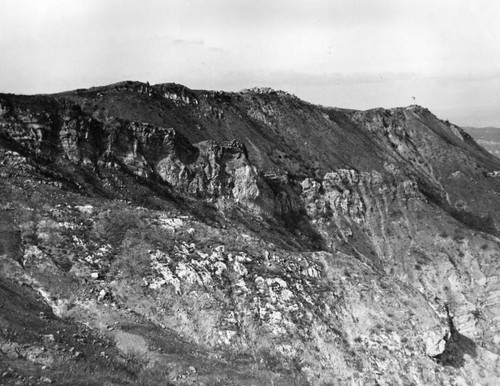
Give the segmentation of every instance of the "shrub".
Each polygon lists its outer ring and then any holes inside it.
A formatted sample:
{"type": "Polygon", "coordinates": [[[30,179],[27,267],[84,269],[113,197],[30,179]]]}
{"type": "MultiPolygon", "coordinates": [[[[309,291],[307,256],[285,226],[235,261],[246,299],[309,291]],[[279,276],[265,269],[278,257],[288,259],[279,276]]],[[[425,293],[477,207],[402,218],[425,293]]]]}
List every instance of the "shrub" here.
{"type": "Polygon", "coordinates": [[[454,218],[470,228],[486,233],[494,235],[498,234],[494,221],[491,215],[483,216],[477,215],[471,212],[462,210],[452,209],[450,213],[454,218]]]}
{"type": "Polygon", "coordinates": [[[140,278],[149,276],[151,273],[151,264],[148,250],[152,247],[148,244],[137,240],[126,238],[122,244],[120,252],[113,261],[109,273],[111,277],[123,277],[140,278]]]}
{"type": "Polygon", "coordinates": [[[120,207],[113,207],[106,211],[100,213],[96,220],[94,227],[94,230],[98,236],[106,239],[112,246],[116,246],[120,245],[128,231],[139,228],[144,228],[145,224],[137,212],[132,209],[120,207]]]}

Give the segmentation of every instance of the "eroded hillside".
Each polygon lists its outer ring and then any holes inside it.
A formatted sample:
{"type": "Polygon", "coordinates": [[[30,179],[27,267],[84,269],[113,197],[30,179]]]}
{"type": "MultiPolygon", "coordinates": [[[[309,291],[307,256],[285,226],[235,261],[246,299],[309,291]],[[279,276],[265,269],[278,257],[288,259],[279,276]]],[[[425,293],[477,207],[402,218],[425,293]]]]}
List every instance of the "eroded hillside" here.
{"type": "Polygon", "coordinates": [[[421,106],[358,111],[314,106],[284,92],[261,88],[232,93],[191,90],[177,84],[152,85],[125,81],[115,85],[46,96],[0,95],[1,280],[0,359],[2,382],[74,384],[347,384],[414,385],[497,384],[500,378],[500,239],[500,181],[494,176],[500,162],[476,144],[460,127],[441,121],[421,106]]]}

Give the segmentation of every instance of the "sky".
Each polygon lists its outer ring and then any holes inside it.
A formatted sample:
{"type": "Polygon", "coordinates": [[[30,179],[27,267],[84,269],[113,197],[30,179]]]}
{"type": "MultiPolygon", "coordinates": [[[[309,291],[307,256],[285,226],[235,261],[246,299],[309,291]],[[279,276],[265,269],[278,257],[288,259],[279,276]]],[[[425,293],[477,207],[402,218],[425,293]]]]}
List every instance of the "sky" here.
{"type": "Polygon", "coordinates": [[[461,125],[480,126],[500,126],[500,1],[496,0],[0,0],[0,92],[31,94],[48,93],[108,84],[124,80],[135,80],[153,83],[177,82],[191,88],[236,91],[249,87],[264,86],[286,90],[309,102],[325,105],[360,109],[403,106],[415,103],[428,108],[440,117],[461,125]]]}

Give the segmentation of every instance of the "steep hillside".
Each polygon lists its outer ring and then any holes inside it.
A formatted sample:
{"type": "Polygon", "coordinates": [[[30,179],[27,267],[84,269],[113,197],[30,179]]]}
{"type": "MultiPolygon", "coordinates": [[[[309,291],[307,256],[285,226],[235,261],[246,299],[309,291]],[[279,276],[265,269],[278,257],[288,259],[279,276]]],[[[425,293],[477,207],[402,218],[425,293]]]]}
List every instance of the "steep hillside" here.
{"type": "Polygon", "coordinates": [[[109,384],[350,384],[409,385],[499,384],[500,380],[500,184],[500,160],[485,151],[461,128],[440,120],[421,106],[360,111],[314,106],[280,90],[254,89],[233,93],[192,90],[177,84],[150,85],[137,82],[124,82],[113,85],[52,95],[26,96],[0,95],[1,259],[0,374],[4,383],[109,384]]]}

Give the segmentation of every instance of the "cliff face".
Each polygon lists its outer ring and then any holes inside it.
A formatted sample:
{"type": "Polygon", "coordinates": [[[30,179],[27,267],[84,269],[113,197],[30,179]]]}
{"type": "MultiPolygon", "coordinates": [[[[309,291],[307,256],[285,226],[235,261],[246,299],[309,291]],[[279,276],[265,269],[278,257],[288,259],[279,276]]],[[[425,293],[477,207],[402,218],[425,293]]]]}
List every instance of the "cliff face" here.
{"type": "Polygon", "coordinates": [[[176,384],[349,384],[497,384],[500,379],[499,265],[500,181],[493,176],[500,168],[500,161],[483,150],[462,129],[439,119],[421,107],[357,111],[314,106],[284,92],[257,88],[236,93],[197,91],[175,84],[153,85],[125,81],[115,85],[48,96],[0,95],[1,235],[1,302],[6,311],[1,320],[0,348],[5,362],[4,382],[50,381],[77,383],[96,377],[98,382],[176,384]]]}

